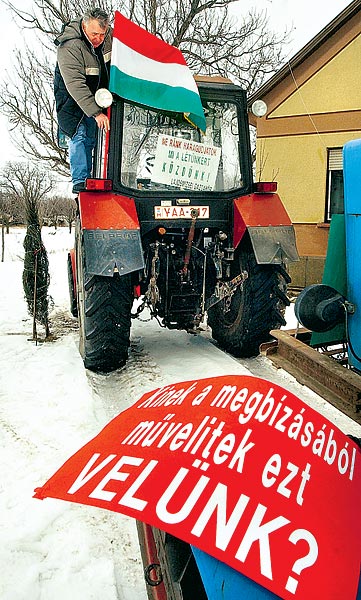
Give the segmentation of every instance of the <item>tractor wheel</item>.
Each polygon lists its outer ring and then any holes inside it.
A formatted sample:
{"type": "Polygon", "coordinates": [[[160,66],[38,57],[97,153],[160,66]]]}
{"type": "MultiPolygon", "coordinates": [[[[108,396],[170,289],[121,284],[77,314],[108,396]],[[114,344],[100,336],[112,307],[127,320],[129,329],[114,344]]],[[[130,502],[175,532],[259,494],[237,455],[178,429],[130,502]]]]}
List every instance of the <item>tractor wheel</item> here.
{"type": "Polygon", "coordinates": [[[286,294],[287,284],[291,281],[283,265],[261,265],[257,263],[250,241],[246,240],[235,257],[232,277],[243,271],[247,271],[248,277],[241,286],[237,288],[231,299],[223,299],[208,310],[208,323],[212,329],[212,336],[225,350],[238,357],[251,357],[259,354],[259,346],[270,338],[269,331],[286,324],[284,317],[285,307],[290,304],[286,294]]]}
{"type": "Polygon", "coordinates": [[[70,253],[69,252],[67,261],[68,281],[69,290],[70,306],[70,311],[73,317],[78,317],[78,310],[77,305],[76,292],[74,282],[74,278],[72,262],[70,253]]]}
{"type": "Polygon", "coordinates": [[[111,277],[87,274],[84,270],[84,259],[82,251],[81,236],[78,235],[77,244],[77,273],[78,307],[80,335],[80,351],[86,368],[94,371],[109,372],[122,366],[127,362],[130,335],[131,319],[131,310],[133,299],[131,280],[131,275],[120,276],[117,272],[111,277]]]}

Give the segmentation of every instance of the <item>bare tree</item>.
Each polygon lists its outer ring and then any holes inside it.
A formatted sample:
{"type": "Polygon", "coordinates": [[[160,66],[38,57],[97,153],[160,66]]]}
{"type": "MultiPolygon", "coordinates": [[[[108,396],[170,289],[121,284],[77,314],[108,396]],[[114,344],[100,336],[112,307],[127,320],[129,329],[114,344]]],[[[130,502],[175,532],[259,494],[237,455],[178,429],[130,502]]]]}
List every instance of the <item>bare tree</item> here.
{"type": "Polygon", "coordinates": [[[43,204],[43,223],[56,227],[60,224],[67,224],[69,228],[69,233],[71,233],[73,224],[74,224],[76,215],[77,205],[74,199],[57,194],[46,199],[43,204]]]}
{"type": "MultiPolygon", "coordinates": [[[[193,72],[204,75],[209,74],[227,76],[248,90],[253,90],[261,84],[265,78],[279,67],[282,57],[282,50],[289,34],[277,35],[270,31],[265,13],[253,11],[247,13],[239,23],[232,17],[230,9],[236,0],[149,0],[145,2],[104,0],[96,3],[112,15],[116,9],[135,22],[169,43],[180,48],[193,72]]],[[[21,8],[20,1],[0,0],[11,12],[21,27],[33,30],[34,38],[30,47],[17,52],[15,68],[12,75],[8,74],[7,81],[0,89],[0,109],[8,118],[14,132],[15,143],[19,149],[29,157],[37,159],[62,175],[68,174],[68,160],[66,151],[57,146],[57,124],[55,116],[52,84],[55,61],[55,48],[53,41],[64,23],[81,14],[93,4],[90,0],[33,0],[32,8],[28,11],[21,8]]]]}
{"type": "Polygon", "coordinates": [[[8,199],[6,195],[0,192],[0,207],[1,229],[1,262],[4,262],[5,252],[5,231],[9,234],[9,221],[10,217],[7,204],[8,199]]]}
{"type": "Polygon", "coordinates": [[[55,103],[52,87],[53,83],[54,59],[45,47],[40,46],[36,49],[27,47],[21,51],[17,51],[15,55],[15,61],[11,72],[7,72],[6,82],[0,88],[0,110],[8,119],[14,144],[24,156],[39,161],[44,165],[62,175],[68,175],[68,164],[66,150],[59,148],[57,140],[57,122],[55,116],[55,103]]]}
{"type": "Polygon", "coordinates": [[[2,221],[1,236],[1,262],[4,262],[5,256],[5,227],[3,222],[2,221]]]}
{"type": "Polygon", "coordinates": [[[0,210],[1,232],[1,262],[4,262],[5,254],[5,233],[9,233],[10,224],[12,220],[13,216],[12,207],[13,209],[13,195],[0,191],[0,210]]]}
{"type": "Polygon", "coordinates": [[[2,193],[7,195],[12,198],[12,201],[22,206],[25,211],[29,205],[35,205],[40,218],[41,218],[41,206],[43,199],[55,188],[54,178],[49,172],[39,168],[29,163],[10,161],[4,167],[0,173],[0,182],[2,193]]]}
{"type": "Polygon", "coordinates": [[[2,224],[6,230],[6,233],[9,233],[10,224],[13,219],[13,205],[14,201],[12,195],[0,191],[0,219],[2,224]]]}
{"type": "Polygon", "coordinates": [[[48,289],[50,280],[47,253],[41,238],[41,204],[46,195],[54,188],[54,182],[47,173],[28,163],[9,162],[2,171],[2,188],[10,193],[24,205],[27,223],[27,230],[24,241],[24,247],[25,251],[23,277],[23,286],[29,312],[33,318],[33,339],[37,340],[36,322],[41,323],[45,328],[45,336],[49,337],[49,304],[48,289]]]}
{"type": "MultiPolygon", "coordinates": [[[[255,10],[249,11],[239,22],[231,14],[230,7],[238,0],[149,0],[145,2],[135,2],[135,0],[122,0],[118,2],[104,0],[98,3],[111,15],[116,9],[141,26],[182,51],[190,68],[198,74],[217,74],[225,76],[231,76],[246,89],[253,89],[261,83],[267,75],[277,69],[282,58],[282,48],[288,37],[287,31],[282,36],[270,31],[266,14],[255,10]]],[[[88,0],[33,0],[33,9],[27,12],[8,0],[2,0],[22,24],[43,34],[43,42],[49,49],[49,41],[58,34],[62,24],[86,11],[93,3],[88,0]]]]}
{"type": "Polygon", "coordinates": [[[21,202],[20,204],[14,194],[8,191],[0,191],[0,211],[1,233],[1,262],[4,262],[5,258],[5,234],[9,233],[11,224],[25,224],[24,206],[21,202]]]}

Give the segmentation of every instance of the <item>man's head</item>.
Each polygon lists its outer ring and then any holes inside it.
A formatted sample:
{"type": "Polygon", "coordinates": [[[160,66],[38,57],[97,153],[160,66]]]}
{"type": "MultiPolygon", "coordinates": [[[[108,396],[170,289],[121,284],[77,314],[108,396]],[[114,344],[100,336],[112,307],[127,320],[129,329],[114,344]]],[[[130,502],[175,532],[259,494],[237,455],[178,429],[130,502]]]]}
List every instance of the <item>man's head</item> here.
{"type": "Polygon", "coordinates": [[[85,34],[93,46],[95,49],[102,44],[108,28],[109,26],[109,17],[106,12],[99,8],[93,8],[85,13],[82,19],[82,24],[83,30],[85,34]]]}

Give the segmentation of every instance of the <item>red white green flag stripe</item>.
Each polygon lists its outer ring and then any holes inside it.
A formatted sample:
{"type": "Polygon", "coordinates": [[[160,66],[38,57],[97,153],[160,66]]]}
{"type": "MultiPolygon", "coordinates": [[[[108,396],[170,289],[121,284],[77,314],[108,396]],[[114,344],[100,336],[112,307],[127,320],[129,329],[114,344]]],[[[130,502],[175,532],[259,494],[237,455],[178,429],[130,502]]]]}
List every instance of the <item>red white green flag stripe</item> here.
{"type": "Polygon", "coordinates": [[[168,44],[126,18],[116,10],[115,15],[109,89],[121,97],[136,103],[163,110],[184,113],[187,119],[196,126],[205,132],[206,124],[203,109],[196,84],[192,75],[180,50],[168,44]]]}

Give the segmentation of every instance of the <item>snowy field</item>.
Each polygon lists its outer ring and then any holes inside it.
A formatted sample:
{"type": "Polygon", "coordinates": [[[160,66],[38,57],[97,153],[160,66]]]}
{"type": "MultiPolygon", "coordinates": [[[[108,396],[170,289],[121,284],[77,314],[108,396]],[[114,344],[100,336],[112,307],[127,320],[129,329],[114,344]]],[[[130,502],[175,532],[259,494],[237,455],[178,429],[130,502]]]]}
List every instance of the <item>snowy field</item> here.
{"type": "MultiPolygon", "coordinates": [[[[36,345],[31,341],[32,319],[28,316],[21,283],[24,230],[16,229],[6,236],[6,261],[0,264],[1,295],[0,300],[0,331],[2,352],[0,358],[0,434],[1,442],[0,519],[0,600],[146,600],[146,594],[136,536],[135,523],[130,519],[106,511],[49,499],[41,502],[32,498],[34,488],[45,481],[69,456],[98,432],[109,419],[100,400],[89,382],[77,349],[77,334],[73,332],[74,322],[68,311],[68,287],[66,265],[67,250],[73,245],[73,236],[64,227],[55,233],[53,229],[43,230],[43,241],[48,251],[51,274],[50,293],[54,301],[51,331],[60,337],[54,342],[36,345]]],[[[39,337],[44,335],[39,325],[39,337]]]]}
{"type": "MultiPolygon", "coordinates": [[[[55,230],[44,228],[43,241],[48,251],[51,276],[50,294],[54,302],[51,318],[51,330],[55,338],[53,342],[35,344],[31,341],[32,321],[27,312],[21,284],[24,229],[12,229],[5,241],[5,262],[0,264],[0,328],[1,344],[0,367],[0,437],[1,441],[0,518],[0,600],[147,600],[134,520],[99,509],[49,499],[41,501],[32,498],[34,488],[42,485],[66,459],[97,433],[116,414],[128,407],[144,393],[166,383],[227,374],[251,374],[271,380],[288,389],[322,413],[345,432],[361,436],[361,427],[356,424],[281,370],[276,371],[265,357],[240,361],[226,355],[209,342],[209,332],[197,337],[184,333],[161,329],[155,322],[134,322],[132,329],[131,353],[127,367],[109,375],[93,374],[85,370],[77,349],[78,337],[76,320],[70,316],[66,263],[67,251],[73,244],[73,235],[65,228],[55,230]]],[[[43,337],[43,330],[38,326],[39,337],[43,337]]]]}

